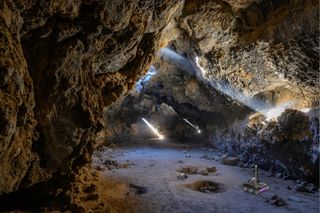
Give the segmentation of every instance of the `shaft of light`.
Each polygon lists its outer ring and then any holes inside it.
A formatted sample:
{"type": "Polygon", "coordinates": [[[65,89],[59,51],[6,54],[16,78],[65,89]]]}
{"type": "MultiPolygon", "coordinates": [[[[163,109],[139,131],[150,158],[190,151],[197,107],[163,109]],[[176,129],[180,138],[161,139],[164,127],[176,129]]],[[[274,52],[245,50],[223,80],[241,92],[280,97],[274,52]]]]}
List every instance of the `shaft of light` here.
{"type": "MultiPolygon", "coordinates": [[[[214,88],[218,91],[236,101],[248,107],[257,112],[259,112],[267,117],[267,121],[277,117],[286,109],[292,107],[292,104],[287,104],[291,102],[289,102],[284,105],[286,106],[270,107],[265,102],[258,99],[254,97],[245,95],[244,93],[238,90],[229,83],[227,82],[223,82],[217,79],[213,79],[207,76],[208,72],[200,64],[200,59],[197,55],[194,59],[188,59],[180,55],[174,51],[168,48],[163,48],[160,50],[160,54],[163,58],[165,60],[179,68],[187,72],[195,75],[198,80],[207,84],[214,88]]],[[[189,122],[190,121],[185,120],[189,125],[198,130],[199,134],[201,132],[199,128],[195,128],[195,126],[189,122]]]]}
{"type": "Polygon", "coordinates": [[[278,116],[280,116],[286,109],[290,108],[294,105],[295,101],[289,101],[279,106],[273,107],[268,107],[266,103],[253,97],[247,96],[230,85],[231,84],[219,82],[218,80],[212,79],[208,79],[206,76],[207,71],[203,69],[199,63],[199,59],[196,55],[195,60],[196,69],[200,70],[200,72],[197,72],[197,78],[202,80],[205,81],[209,82],[210,85],[217,90],[235,100],[247,106],[257,112],[259,112],[265,116],[267,121],[274,120],[276,120],[278,116]]]}
{"type": "Polygon", "coordinates": [[[267,111],[266,116],[266,120],[269,121],[277,119],[277,117],[279,117],[285,110],[285,108],[283,107],[277,107],[273,108],[267,111]]]}
{"type": "Polygon", "coordinates": [[[157,74],[157,70],[153,67],[155,66],[151,66],[148,71],[144,76],[140,78],[136,84],[136,90],[140,93],[144,87],[144,86],[148,84],[148,83],[152,78],[153,76],[157,74]]]}
{"type": "Polygon", "coordinates": [[[276,121],[279,116],[287,109],[292,107],[295,102],[294,101],[290,101],[285,103],[284,103],[278,106],[265,110],[264,110],[263,114],[267,115],[266,116],[266,120],[269,121],[274,120],[276,121]]]}
{"type": "Polygon", "coordinates": [[[196,56],[195,59],[195,65],[194,67],[197,71],[198,69],[197,76],[198,79],[208,83],[209,85],[225,95],[226,95],[232,99],[238,101],[238,102],[243,104],[256,111],[263,113],[261,109],[265,109],[267,107],[265,103],[253,97],[246,96],[246,95],[239,91],[227,82],[221,82],[215,79],[210,79],[206,76],[207,72],[200,64],[199,62],[200,58],[196,56]]]}
{"type": "Polygon", "coordinates": [[[191,123],[191,122],[184,118],[183,120],[196,130],[197,130],[198,133],[201,133],[201,131],[199,127],[191,123]]]}
{"type": "Polygon", "coordinates": [[[158,139],[164,139],[164,136],[162,134],[161,135],[157,129],[144,118],[142,118],[142,119],[153,132],[155,134],[160,138],[158,139]]]}
{"type": "Polygon", "coordinates": [[[310,111],[310,108],[304,108],[299,110],[302,112],[307,113],[310,111]]]}
{"type": "Polygon", "coordinates": [[[176,113],[176,111],[172,108],[174,107],[169,106],[169,107],[172,111],[176,113]]]}
{"type": "Polygon", "coordinates": [[[261,110],[266,108],[266,104],[262,101],[256,99],[252,97],[249,97],[244,94],[236,89],[226,82],[221,82],[216,79],[211,79],[206,76],[208,72],[199,64],[200,59],[197,55],[194,60],[188,59],[175,52],[175,51],[169,48],[162,48],[159,52],[160,56],[166,61],[174,65],[178,68],[196,76],[198,80],[203,82],[209,85],[214,88],[218,91],[228,96],[232,99],[237,101],[247,106],[256,111],[261,112],[261,110]]]}
{"type": "Polygon", "coordinates": [[[194,71],[188,59],[182,56],[169,48],[162,48],[161,50],[160,48],[159,54],[164,60],[177,67],[178,68],[183,70],[191,74],[194,74],[194,71]]]}

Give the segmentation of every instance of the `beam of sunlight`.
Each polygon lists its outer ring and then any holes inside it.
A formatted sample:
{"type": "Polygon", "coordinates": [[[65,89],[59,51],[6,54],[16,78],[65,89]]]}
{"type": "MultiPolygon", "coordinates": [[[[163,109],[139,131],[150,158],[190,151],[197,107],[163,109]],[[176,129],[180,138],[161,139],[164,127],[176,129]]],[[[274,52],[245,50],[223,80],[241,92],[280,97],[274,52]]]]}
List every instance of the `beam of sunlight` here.
{"type": "Polygon", "coordinates": [[[172,111],[176,113],[176,111],[172,108],[174,107],[170,106],[169,107],[172,111]]]}
{"type": "Polygon", "coordinates": [[[280,107],[277,107],[273,108],[267,111],[266,116],[266,120],[268,121],[276,119],[276,118],[282,114],[285,110],[285,108],[280,107]]]}
{"type": "Polygon", "coordinates": [[[302,112],[307,113],[310,111],[310,108],[304,108],[299,110],[302,112]]]}
{"type": "Polygon", "coordinates": [[[238,101],[238,102],[243,104],[256,111],[262,112],[262,109],[266,108],[266,104],[264,102],[257,99],[256,98],[247,96],[233,87],[233,86],[226,82],[221,82],[217,80],[213,79],[209,79],[206,76],[207,71],[203,68],[201,66],[199,63],[200,58],[196,56],[195,58],[196,70],[200,70],[200,76],[198,73],[197,77],[207,82],[210,86],[214,88],[223,94],[226,95],[232,99],[238,101]]]}
{"type": "Polygon", "coordinates": [[[147,125],[153,132],[153,133],[157,135],[159,139],[164,139],[164,135],[160,134],[157,128],[156,128],[151,124],[144,118],[141,119],[143,120],[146,125],[147,123],[147,125]]]}
{"type": "Polygon", "coordinates": [[[259,112],[265,116],[267,121],[275,119],[286,109],[290,108],[294,105],[292,101],[287,102],[279,106],[274,107],[270,107],[267,103],[254,97],[245,95],[244,93],[238,90],[229,83],[220,81],[217,79],[212,79],[207,76],[208,72],[200,65],[200,58],[196,55],[194,59],[188,59],[180,55],[174,51],[168,48],[162,48],[159,53],[162,58],[170,63],[183,70],[191,74],[195,75],[198,80],[205,83],[209,85],[221,93],[242,104],[248,107],[257,112],[259,112]]]}
{"type": "Polygon", "coordinates": [[[272,107],[268,107],[266,103],[253,97],[249,97],[237,90],[229,84],[227,83],[222,83],[216,80],[212,79],[208,79],[205,75],[207,72],[203,69],[199,63],[199,59],[196,55],[195,60],[195,62],[197,66],[201,73],[201,78],[207,80],[213,88],[214,88],[222,93],[239,102],[247,106],[253,110],[257,112],[259,112],[265,116],[266,116],[266,120],[269,121],[273,120],[277,121],[277,117],[281,115],[286,109],[291,108],[292,108],[295,102],[293,101],[289,101],[279,106],[272,107]]]}
{"type": "Polygon", "coordinates": [[[234,100],[235,100],[243,104],[256,111],[261,112],[262,109],[266,108],[266,104],[262,101],[255,99],[256,98],[246,96],[242,92],[238,91],[228,83],[219,81],[214,79],[210,79],[206,76],[207,72],[199,63],[199,57],[197,56],[195,57],[195,61],[190,60],[180,55],[173,50],[168,48],[162,48],[159,52],[160,56],[166,61],[167,61],[171,64],[175,65],[176,67],[196,76],[199,80],[208,84],[212,87],[234,100]]]}
{"type": "Polygon", "coordinates": [[[151,79],[156,73],[157,75],[157,70],[153,67],[155,66],[151,66],[148,71],[144,76],[139,79],[135,86],[136,90],[136,91],[140,93],[144,87],[151,79]]]}
{"type": "Polygon", "coordinates": [[[196,130],[199,135],[201,132],[200,128],[199,127],[199,126],[193,124],[188,120],[184,118],[183,120],[196,130]]]}
{"type": "Polygon", "coordinates": [[[263,109],[263,114],[265,114],[266,118],[267,121],[271,121],[272,120],[277,121],[277,118],[287,109],[292,107],[294,103],[294,101],[290,101],[288,102],[287,102],[278,106],[264,110],[263,109]]]}
{"type": "Polygon", "coordinates": [[[177,67],[178,68],[188,72],[191,74],[194,74],[194,71],[188,59],[180,55],[174,51],[168,48],[162,48],[161,50],[160,48],[159,54],[163,60],[164,60],[177,67]]]}

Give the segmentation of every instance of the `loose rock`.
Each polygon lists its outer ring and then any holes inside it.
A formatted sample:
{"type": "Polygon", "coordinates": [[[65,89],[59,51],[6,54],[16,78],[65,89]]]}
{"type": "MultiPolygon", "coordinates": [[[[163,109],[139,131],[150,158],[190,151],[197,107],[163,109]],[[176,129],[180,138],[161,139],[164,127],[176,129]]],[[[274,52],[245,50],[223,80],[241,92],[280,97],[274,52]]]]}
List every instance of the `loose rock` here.
{"type": "Polygon", "coordinates": [[[220,162],[225,165],[234,166],[236,166],[238,164],[239,160],[237,157],[229,157],[225,155],[225,156],[222,157],[220,162]]]}
{"type": "Polygon", "coordinates": [[[286,204],[282,198],[276,195],[272,196],[274,197],[271,197],[269,201],[274,205],[279,207],[283,206],[287,205],[286,204]]]}
{"type": "Polygon", "coordinates": [[[182,173],[180,173],[177,177],[178,180],[184,180],[188,178],[188,176],[186,174],[182,173]]]}

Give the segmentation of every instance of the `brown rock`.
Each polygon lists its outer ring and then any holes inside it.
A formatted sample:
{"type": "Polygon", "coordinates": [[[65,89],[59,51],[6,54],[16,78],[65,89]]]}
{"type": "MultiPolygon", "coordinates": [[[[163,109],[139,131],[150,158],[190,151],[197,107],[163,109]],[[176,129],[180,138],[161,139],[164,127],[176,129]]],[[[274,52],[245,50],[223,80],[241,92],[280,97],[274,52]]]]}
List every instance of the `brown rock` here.
{"type": "Polygon", "coordinates": [[[18,189],[23,179],[23,186],[29,186],[49,178],[53,172],[77,167],[76,162],[83,164],[90,159],[94,138],[103,125],[101,120],[104,108],[109,106],[129,91],[138,77],[146,72],[159,48],[159,44],[166,45],[160,39],[162,31],[171,18],[177,15],[176,11],[183,5],[177,1],[164,1],[154,6],[152,2],[144,2],[137,0],[129,1],[88,1],[76,0],[68,1],[30,2],[5,0],[0,3],[0,68],[1,72],[0,77],[0,141],[0,194],[14,191],[18,189]]]}
{"type": "Polygon", "coordinates": [[[213,173],[217,171],[216,167],[208,167],[207,170],[209,173],[213,173]]]}
{"type": "Polygon", "coordinates": [[[233,157],[223,156],[220,161],[222,164],[232,166],[236,166],[238,164],[239,160],[237,157],[233,157]]]}
{"type": "Polygon", "coordinates": [[[91,193],[95,191],[96,190],[96,186],[92,184],[91,185],[83,189],[83,192],[87,193],[91,193]]]}
{"type": "Polygon", "coordinates": [[[197,174],[198,172],[198,167],[192,166],[189,166],[185,167],[180,168],[182,169],[177,170],[178,172],[186,174],[197,174]]]}

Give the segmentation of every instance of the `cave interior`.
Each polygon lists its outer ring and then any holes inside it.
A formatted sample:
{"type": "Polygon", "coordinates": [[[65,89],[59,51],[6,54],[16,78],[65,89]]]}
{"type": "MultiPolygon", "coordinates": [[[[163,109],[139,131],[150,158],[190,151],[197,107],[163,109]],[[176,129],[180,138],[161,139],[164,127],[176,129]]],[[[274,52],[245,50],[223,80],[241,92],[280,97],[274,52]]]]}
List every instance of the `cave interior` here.
{"type": "Polygon", "coordinates": [[[150,0],[33,0],[2,0],[0,6],[0,212],[108,212],[112,213],[195,212],[319,212],[319,120],[320,116],[319,95],[319,0],[150,0]]]}

